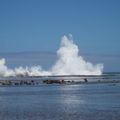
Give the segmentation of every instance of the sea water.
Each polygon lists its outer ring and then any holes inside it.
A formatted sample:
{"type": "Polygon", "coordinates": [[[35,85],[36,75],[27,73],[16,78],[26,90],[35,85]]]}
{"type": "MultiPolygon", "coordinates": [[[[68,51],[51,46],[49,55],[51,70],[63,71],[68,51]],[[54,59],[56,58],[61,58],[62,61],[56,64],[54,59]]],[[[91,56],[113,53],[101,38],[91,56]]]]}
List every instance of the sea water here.
{"type": "Polygon", "coordinates": [[[50,85],[42,84],[38,86],[12,86],[0,87],[0,120],[120,120],[120,83],[97,83],[93,84],[88,84],[60,85],[54,84],[50,85]]]}

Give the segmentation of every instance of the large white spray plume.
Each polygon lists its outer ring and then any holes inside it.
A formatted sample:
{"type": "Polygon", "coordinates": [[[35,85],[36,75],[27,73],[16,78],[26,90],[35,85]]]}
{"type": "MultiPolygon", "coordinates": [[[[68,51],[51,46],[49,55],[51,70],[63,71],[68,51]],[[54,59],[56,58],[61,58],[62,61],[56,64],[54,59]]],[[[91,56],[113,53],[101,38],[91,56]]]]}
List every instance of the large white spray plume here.
{"type": "Polygon", "coordinates": [[[102,64],[93,65],[92,63],[88,62],[85,61],[82,56],[79,56],[79,50],[77,45],[72,42],[74,41],[69,38],[69,39],[65,36],[64,35],[61,42],[61,46],[60,48],[57,52],[58,57],[59,57],[57,62],[56,63],[53,67],[52,69],[52,73],[56,75],[56,74],[59,75],[67,75],[65,74],[70,75],[100,75],[102,74],[103,66],[102,64]]]}
{"type": "Polygon", "coordinates": [[[88,62],[85,61],[82,56],[79,56],[79,50],[77,45],[69,38],[65,36],[63,36],[61,41],[61,45],[59,50],[57,51],[58,59],[53,67],[48,71],[46,71],[42,70],[42,67],[40,66],[24,67],[26,68],[21,67],[13,69],[9,69],[5,64],[5,59],[0,59],[0,76],[15,76],[19,75],[28,76],[36,76],[53,75],[101,75],[103,70],[103,65],[101,64],[93,65],[92,63],[88,62]]]}

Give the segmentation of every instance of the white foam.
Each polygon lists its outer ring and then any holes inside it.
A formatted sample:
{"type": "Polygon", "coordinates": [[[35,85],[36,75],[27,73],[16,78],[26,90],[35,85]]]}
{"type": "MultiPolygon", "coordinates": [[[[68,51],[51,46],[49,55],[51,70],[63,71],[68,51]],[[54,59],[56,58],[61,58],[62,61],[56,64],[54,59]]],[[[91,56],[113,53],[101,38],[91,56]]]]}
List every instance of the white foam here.
{"type": "Polygon", "coordinates": [[[63,36],[62,38],[60,47],[57,52],[58,59],[54,65],[52,66],[50,70],[46,71],[43,70],[41,66],[37,66],[27,67],[23,68],[22,66],[19,67],[14,69],[10,69],[6,66],[5,61],[5,59],[0,59],[0,76],[15,76],[19,75],[28,76],[35,76],[52,75],[101,75],[103,71],[103,64],[101,64],[93,65],[92,63],[85,61],[83,57],[79,55],[79,50],[77,45],[71,39],[66,36],[63,36]]]}

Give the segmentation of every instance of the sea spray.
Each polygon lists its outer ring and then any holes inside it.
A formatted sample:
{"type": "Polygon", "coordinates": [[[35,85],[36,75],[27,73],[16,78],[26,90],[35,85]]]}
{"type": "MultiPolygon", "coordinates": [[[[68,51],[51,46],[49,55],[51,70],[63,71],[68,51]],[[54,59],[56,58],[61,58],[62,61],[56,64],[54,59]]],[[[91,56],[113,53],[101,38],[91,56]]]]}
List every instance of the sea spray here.
{"type": "Polygon", "coordinates": [[[28,67],[23,67],[21,66],[17,68],[13,69],[8,68],[5,63],[5,59],[4,58],[0,59],[0,76],[5,76],[3,77],[10,76],[16,76],[20,75],[25,76],[37,76],[54,75],[101,75],[103,70],[103,64],[101,64],[93,65],[92,63],[85,61],[83,57],[78,54],[80,54],[79,51],[78,46],[73,42],[72,37],[68,38],[67,36],[63,36],[61,42],[60,48],[58,49],[57,54],[58,58],[56,62],[51,68],[50,70],[46,71],[44,71],[40,65],[36,66],[28,67]]]}
{"type": "Polygon", "coordinates": [[[79,50],[77,45],[75,44],[74,44],[73,40],[65,36],[63,36],[61,41],[61,45],[59,50],[57,51],[58,59],[56,63],[52,68],[52,74],[54,75],[58,74],[56,75],[101,75],[103,70],[103,65],[101,64],[93,65],[92,63],[88,62],[85,61],[83,57],[79,55],[79,50]]]}

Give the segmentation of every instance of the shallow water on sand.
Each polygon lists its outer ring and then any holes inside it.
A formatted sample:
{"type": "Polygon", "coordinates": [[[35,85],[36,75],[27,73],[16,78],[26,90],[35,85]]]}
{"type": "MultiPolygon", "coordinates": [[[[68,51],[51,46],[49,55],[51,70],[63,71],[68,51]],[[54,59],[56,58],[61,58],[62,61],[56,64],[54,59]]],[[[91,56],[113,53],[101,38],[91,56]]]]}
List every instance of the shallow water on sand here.
{"type": "Polygon", "coordinates": [[[81,84],[73,85],[42,85],[42,84],[38,86],[23,86],[16,87],[10,86],[12,87],[0,87],[0,120],[119,120],[120,118],[120,83],[115,84],[111,83],[107,83],[103,84],[104,83],[100,84],[85,84],[79,85],[81,84]]]}

